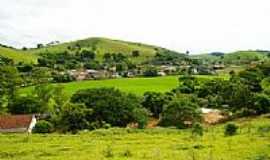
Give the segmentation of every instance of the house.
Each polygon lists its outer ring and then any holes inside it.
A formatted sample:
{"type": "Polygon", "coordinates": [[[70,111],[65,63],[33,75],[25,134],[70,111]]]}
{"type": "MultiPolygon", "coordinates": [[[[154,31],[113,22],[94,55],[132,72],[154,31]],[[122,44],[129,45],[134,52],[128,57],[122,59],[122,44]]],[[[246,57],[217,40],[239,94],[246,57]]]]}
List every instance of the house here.
{"type": "Polygon", "coordinates": [[[31,133],[37,121],[35,115],[2,115],[4,116],[0,116],[0,133],[22,133],[24,132],[31,133]]]}

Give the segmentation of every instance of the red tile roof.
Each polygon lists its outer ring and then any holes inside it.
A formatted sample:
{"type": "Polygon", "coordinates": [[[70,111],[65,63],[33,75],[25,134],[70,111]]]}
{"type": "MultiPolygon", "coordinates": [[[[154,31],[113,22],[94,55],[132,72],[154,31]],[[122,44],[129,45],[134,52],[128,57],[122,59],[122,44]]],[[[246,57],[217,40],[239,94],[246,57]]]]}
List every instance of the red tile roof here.
{"type": "Polygon", "coordinates": [[[0,116],[0,129],[9,129],[24,128],[28,128],[32,120],[32,115],[3,115],[5,116],[0,116]]]}

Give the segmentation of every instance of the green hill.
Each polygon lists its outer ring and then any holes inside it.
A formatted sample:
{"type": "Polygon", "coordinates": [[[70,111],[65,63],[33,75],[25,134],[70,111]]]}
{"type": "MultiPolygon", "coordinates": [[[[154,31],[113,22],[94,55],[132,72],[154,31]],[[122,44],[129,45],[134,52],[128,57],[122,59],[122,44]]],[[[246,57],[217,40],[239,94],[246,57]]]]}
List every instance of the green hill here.
{"type": "Polygon", "coordinates": [[[0,46],[0,56],[8,58],[13,59],[13,61],[17,63],[18,62],[32,63],[36,63],[37,58],[38,56],[34,54],[30,53],[23,52],[23,51],[10,48],[7,48],[0,46]]]}
{"type": "MultiPolygon", "coordinates": [[[[83,49],[91,50],[95,52],[97,56],[97,59],[101,59],[105,53],[121,53],[129,57],[132,61],[139,62],[145,61],[152,58],[156,53],[158,51],[169,51],[167,49],[155,46],[138,43],[110,39],[104,38],[87,38],[89,39],[80,40],[52,45],[47,45],[41,48],[35,48],[24,51],[18,49],[14,49],[5,47],[0,47],[0,55],[12,59],[16,62],[22,61],[27,62],[36,62],[38,55],[49,52],[50,53],[58,53],[67,51],[71,52],[75,52],[83,49]],[[139,51],[139,57],[132,57],[132,51],[139,51]]],[[[170,53],[177,54],[177,52],[170,51],[170,53]]]]}
{"type": "Polygon", "coordinates": [[[266,59],[269,59],[269,52],[267,51],[239,51],[235,52],[224,54],[224,56],[218,56],[210,54],[204,54],[191,56],[194,58],[201,59],[210,62],[222,61],[229,64],[243,64],[248,63],[252,61],[258,61],[266,59]]]}
{"type": "Polygon", "coordinates": [[[141,62],[151,58],[155,55],[157,51],[167,51],[169,50],[160,47],[138,43],[124,41],[108,39],[106,38],[90,38],[82,40],[81,40],[64,43],[56,45],[48,46],[38,49],[31,49],[27,52],[29,52],[33,54],[37,54],[49,52],[52,53],[57,53],[67,51],[73,51],[77,49],[78,48],[91,50],[96,52],[98,60],[99,59],[101,59],[105,53],[121,53],[131,58],[132,60],[141,62]],[[132,52],[134,51],[139,51],[139,56],[137,57],[132,57],[132,52]]]}

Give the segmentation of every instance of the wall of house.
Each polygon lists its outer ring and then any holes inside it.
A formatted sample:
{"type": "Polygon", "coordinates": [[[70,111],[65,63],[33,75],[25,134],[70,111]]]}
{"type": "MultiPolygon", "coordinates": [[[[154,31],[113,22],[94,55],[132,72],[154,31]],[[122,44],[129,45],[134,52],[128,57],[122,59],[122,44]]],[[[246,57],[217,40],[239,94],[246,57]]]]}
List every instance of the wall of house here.
{"type": "Polygon", "coordinates": [[[14,128],[10,129],[0,129],[0,132],[5,133],[17,133],[26,132],[27,130],[27,128],[14,128]]]}

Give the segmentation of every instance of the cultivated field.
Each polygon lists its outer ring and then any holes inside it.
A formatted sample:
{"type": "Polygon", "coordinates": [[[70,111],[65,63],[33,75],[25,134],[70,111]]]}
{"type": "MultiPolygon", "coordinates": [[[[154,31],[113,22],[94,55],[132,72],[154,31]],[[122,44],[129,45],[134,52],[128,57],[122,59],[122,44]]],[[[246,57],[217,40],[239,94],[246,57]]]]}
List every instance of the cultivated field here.
{"type": "Polygon", "coordinates": [[[224,137],[224,125],[220,125],[206,128],[203,137],[192,138],[190,130],[165,129],[161,128],[140,130],[136,129],[119,129],[97,130],[90,132],[82,132],[77,135],[69,135],[55,134],[41,135],[35,134],[31,135],[21,134],[14,134],[0,135],[0,159],[3,160],[88,160],[102,160],[106,159],[117,160],[139,160],[143,159],[150,160],[268,160],[270,157],[270,119],[266,117],[258,117],[258,118],[238,120],[237,123],[240,128],[239,132],[236,136],[228,137],[224,137]]]}

